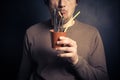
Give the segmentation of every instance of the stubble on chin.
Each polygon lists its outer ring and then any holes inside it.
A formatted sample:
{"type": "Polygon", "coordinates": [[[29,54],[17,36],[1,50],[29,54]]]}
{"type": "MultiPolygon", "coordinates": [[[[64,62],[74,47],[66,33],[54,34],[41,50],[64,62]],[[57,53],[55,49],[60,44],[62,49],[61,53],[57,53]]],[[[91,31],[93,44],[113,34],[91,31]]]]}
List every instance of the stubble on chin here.
{"type": "Polygon", "coordinates": [[[66,18],[65,20],[64,18],[63,24],[65,24],[72,18],[66,18]]]}

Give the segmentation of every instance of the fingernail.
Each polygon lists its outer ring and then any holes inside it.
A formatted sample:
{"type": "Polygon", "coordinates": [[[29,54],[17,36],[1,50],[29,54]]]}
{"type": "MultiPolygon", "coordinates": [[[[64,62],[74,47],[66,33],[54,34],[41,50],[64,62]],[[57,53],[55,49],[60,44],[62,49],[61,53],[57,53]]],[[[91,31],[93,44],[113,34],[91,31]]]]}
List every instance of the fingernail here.
{"type": "Polygon", "coordinates": [[[59,41],[57,41],[57,44],[59,44],[59,41]]]}
{"type": "Polygon", "coordinates": [[[57,50],[57,48],[54,49],[57,50]]]}
{"type": "Polygon", "coordinates": [[[62,39],[64,37],[61,36],[58,38],[62,39]]]}

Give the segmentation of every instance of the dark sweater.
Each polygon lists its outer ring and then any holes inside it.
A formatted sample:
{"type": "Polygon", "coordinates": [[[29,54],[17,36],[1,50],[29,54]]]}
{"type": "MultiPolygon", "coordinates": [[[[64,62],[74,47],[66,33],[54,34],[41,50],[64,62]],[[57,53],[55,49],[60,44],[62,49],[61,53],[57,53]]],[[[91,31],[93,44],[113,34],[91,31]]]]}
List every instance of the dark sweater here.
{"type": "Polygon", "coordinates": [[[57,52],[56,51],[52,49],[51,44],[50,31],[49,33],[50,27],[50,26],[49,22],[41,23],[36,24],[32,26],[26,31],[24,47],[22,60],[18,77],[18,80],[108,80],[106,65],[105,55],[104,50],[103,44],[99,33],[97,29],[89,25],[85,24],[82,23],[76,20],[74,25],[70,27],[67,31],[67,37],[68,37],[76,41],[77,42],[79,59],[78,63],[75,65],[71,64],[64,59],[62,59],[56,56],[57,52]]]}

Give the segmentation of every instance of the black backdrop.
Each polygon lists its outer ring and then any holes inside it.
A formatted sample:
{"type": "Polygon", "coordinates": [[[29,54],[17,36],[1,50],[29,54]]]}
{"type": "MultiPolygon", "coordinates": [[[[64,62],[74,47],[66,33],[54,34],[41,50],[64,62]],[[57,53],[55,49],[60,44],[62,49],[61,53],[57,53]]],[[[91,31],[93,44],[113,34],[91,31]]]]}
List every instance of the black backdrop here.
{"type": "MultiPolygon", "coordinates": [[[[16,80],[16,76],[19,68],[20,62],[22,55],[22,50],[23,40],[25,32],[25,30],[31,26],[32,25],[41,21],[47,20],[49,17],[49,12],[47,8],[44,4],[42,0],[0,0],[0,80],[5,80],[9,79],[12,80],[16,80]]],[[[118,11],[119,5],[118,7],[119,3],[117,0],[81,0],[78,7],[76,11],[80,10],[81,12],[81,14],[76,18],[79,20],[86,23],[94,26],[98,28],[101,34],[105,48],[107,62],[109,75],[111,80],[120,80],[120,76],[119,72],[120,62],[119,58],[120,54],[119,47],[119,36],[120,38],[119,30],[119,21],[118,23],[119,15],[119,9],[118,11]]]]}

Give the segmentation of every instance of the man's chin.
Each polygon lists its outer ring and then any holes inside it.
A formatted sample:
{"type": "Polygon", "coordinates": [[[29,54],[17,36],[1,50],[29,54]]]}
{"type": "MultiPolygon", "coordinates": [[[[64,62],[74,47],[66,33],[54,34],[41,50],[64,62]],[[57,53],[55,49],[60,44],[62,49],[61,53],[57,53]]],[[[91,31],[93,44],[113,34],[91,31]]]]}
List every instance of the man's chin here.
{"type": "Polygon", "coordinates": [[[65,18],[67,19],[63,19],[65,20],[63,21],[65,25],[70,19],[71,18],[65,18]]]}

